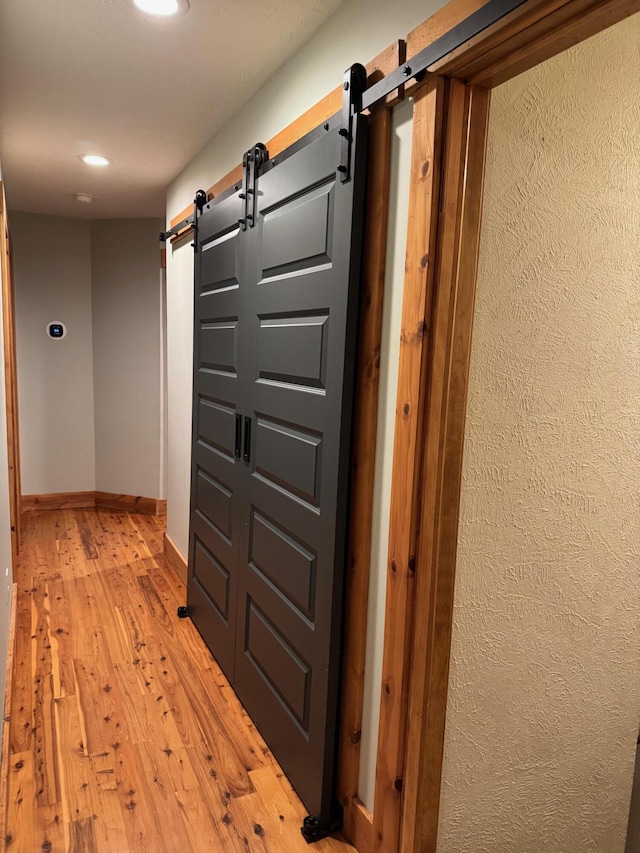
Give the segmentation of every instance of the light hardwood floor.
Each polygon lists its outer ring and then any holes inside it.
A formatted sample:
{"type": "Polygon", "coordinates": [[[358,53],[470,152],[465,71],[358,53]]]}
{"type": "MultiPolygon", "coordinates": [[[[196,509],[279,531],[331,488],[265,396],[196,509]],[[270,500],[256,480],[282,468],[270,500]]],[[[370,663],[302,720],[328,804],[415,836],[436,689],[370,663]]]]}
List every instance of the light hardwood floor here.
{"type": "Polygon", "coordinates": [[[190,621],[176,618],[177,605],[184,602],[184,588],[162,555],[163,520],[150,516],[90,509],[28,513],[18,574],[17,642],[10,725],[7,851],[72,851],[76,853],[165,853],[258,851],[355,853],[354,848],[339,839],[326,839],[309,848],[298,830],[306,812],[190,621]]]}

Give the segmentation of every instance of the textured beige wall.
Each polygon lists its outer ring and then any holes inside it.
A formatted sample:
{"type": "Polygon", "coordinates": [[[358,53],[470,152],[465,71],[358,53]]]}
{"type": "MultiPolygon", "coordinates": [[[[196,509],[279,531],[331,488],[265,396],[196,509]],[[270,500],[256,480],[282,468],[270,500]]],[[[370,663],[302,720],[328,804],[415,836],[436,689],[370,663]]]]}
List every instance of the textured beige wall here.
{"type": "Polygon", "coordinates": [[[500,88],[493,95],[463,477],[454,626],[438,853],[620,853],[624,850],[639,720],[640,416],[640,20],[637,16],[500,88]]]}

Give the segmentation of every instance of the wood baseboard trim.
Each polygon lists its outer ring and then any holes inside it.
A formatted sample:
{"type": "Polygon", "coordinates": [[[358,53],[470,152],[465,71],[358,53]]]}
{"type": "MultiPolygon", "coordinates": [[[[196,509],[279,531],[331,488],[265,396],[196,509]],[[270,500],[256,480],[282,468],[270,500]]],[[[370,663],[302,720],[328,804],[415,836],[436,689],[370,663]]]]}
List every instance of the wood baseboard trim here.
{"type": "Polygon", "coordinates": [[[188,574],[188,563],[169,535],[165,531],[164,538],[164,552],[168,561],[180,579],[186,586],[188,574]]]}
{"type": "Polygon", "coordinates": [[[21,512],[69,509],[92,508],[97,508],[162,516],[166,515],[167,503],[165,499],[159,499],[97,491],[24,495],[21,499],[21,512]]]}
{"type": "Polygon", "coordinates": [[[9,753],[10,741],[10,722],[12,695],[14,679],[14,664],[16,644],[17,609],[17,594],[18,586],[15,582],[12,587],[12,597],[8,644],[8,651],[6,669],[6,689],[4,701],[4,707],[2,737],[2,749],[0,769],[0,838],[5,839],[7,835],[8,795],[8,774],[10,759],[9,753]]]}
{"type": "Polygon", "coordinates": [[[22,495],[21,500],[21,508],[22,512],[36,511],[41,510],[52,510],[86,508],[93,508],[96,504],[95,491],[87,491],[85,492],[55,493],[45,494],[22,495]]]}
{"type": "Polygon", "coordinates": [[[157,515],[157,499],[130,495],[109,493],[97,491],[95,493],[95,507],[105,509],[118,510],[127,512],[157,515]]]}

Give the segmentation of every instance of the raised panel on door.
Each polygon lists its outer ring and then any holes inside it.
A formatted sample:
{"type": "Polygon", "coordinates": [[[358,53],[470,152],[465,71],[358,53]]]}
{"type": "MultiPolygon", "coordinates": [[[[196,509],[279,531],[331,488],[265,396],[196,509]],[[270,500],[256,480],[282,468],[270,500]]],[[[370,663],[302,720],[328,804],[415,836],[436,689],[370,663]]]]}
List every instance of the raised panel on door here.
{"type": "Polygon", "coordinates": [[[191,618],[224,671],[233,681],[235,654],[238,558],[242,513],[239,503],[243,473],[241,460],[236,457],[237,419],[242,413],[241,369],[242,331],[242,293],[247,270],[238,219],[240,207],[239,200],[234,196],[205,208],[198,224],[198,251],[195,256],[193,410],[192,467],[189,566],[187,598],[191,618]]]}
{"type": "Polygon", "coordinates": [[[250,236],[250,275],[245,295],[247,336],[246,366],[250,373],[252,444],[238,574],[238,619],[235,677],[235,689],[310,812],[328,823],[332,816],[341,637],[352,398],[363,195],[365,144],[362,125],[354,145],[353,180],[341,184],[335,169],[340,160],[341,140],[336,130],[325,133],[259,177],[259,216],[250,236]]]}

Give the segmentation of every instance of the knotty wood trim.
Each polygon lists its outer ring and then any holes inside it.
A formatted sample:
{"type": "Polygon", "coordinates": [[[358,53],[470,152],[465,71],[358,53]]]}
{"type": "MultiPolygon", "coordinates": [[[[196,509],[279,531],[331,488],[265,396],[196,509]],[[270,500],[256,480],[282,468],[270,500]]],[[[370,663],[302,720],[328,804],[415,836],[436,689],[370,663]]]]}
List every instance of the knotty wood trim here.
{"type": "Polygon", "coordinates": [[[2,283],[2,308],[4,343],[3,359],[4,363],[6,408],[8,473],[9,477],[9,498],[12,556],[15,565],[20,547],[20,507],[21,484],[16,359],[14,294],[9,231],[5,196],[3,184],[0,180],[0,268],[2,283]]]}
{"type": "Polygon", "coordinates": [[[590,4],[582,3],[572,0],[569,10],[565,7],[553,14],[546,17],[542,23],[514,36],[499,51],[487,56],[477,73],[471,75],[468,68],[464,73],[470,83],[492,88],[552,57],[640,11],[640,0],[615,0],[604,4],[599,0],[590,4]]]}
{"type": "Polygon", "coordinates": [[[96,504],[96,495],[95,491],[85,491],[81,492],[22,495],[22,512],[36,511],[41,510],[53,510],[83,508],[93,508],[96,504]]]}
{"type": "Polygon", "coordinates": [[[181,581],[186,587],[188,576],[188,565],[187,561],[182,554],[169,535],[165,531],[164,536],[164,552],[165,556],[181,581]]]}
{"type": "Polygon", "coordinates": [[[430,17],[413,29],[406,37],[407,54],[407,61],[425,48],[429,46],[452,29],[457,25],[486,4],[486,0],[452,0],[439,9],[430,17]]]}
{"type": "Polygon", "coordinates": [[[95,491],[95,504],[96,508],[119,510],[127,512],[154,515],[158,515],[158,500],[153,498],[95,491]]]}
{"type": "MultiPolygon", "coordinates": [[[[266,143],[270,158],[276,156],[321,124],[342,108],[342,84],[332,91],[266,143]]],[[[404,40],[397,40],[366,64],[369,84],[377,82],[400,65],[405,59],[406,46],[404,40]]],[[[209,200],[242,181],[242,166],[238,165],[228,173],[222,177],[206,191],[209,200]]],[[[193,206],[189,205],[170,220],[170,228],[174,226],[192,213],[193,206]]],[[[400,91],[397,96],[391,95],[387,98],[387,106],[391,107],[403,95],[400,91]]],[[[171,239],[172,244],[179,241],[191,231],[187,228],[171,239]]]]}
{"type": "Polygon", "coordinates": [[[22,495],[22,512],[83,508],[100,508],[161,516],[166,514],[166,500],[96,491],[22,495]]]}
{"type": "Polygon", "coordinates": [[[356,371],[358,377],[354,417],[354,434],[359,437],[354,446],[351,464],[351,489],[350,528],[347,567],[345,633],[342,694],[339,741],[338,796],[343,805],[345,832],[359,852],[372,849],[373,827],[371,818],[357,798],[360,760],[360,746],[363,706],[365,661],[375,464],[380,357],[389,201],[391,138],[391,111],[385,108],[371,117],[369,128],[368,180],[369,214],[366,220],[360,302],[358,357],[356,371]]]}
{"type": "Polygon", "coordinates": [[[442,184],[437,263],[433,301],[427,381],[428,394],[424,434],[424,456],[420,497],[420,529],[416,565],[415,613],[420,615],[414,622],[407,735],[406,783],[403,810],[401,853],[435,853],[436,849],[448,679],[465,418],[479,240],[489,96],[487,90],[472,89],[457,81],[450,81],[447,103],[444,170],[442,184]]]}
{"type": "Polygon", "coordinates": [[[397,849],[400,825],[404,767],[410,644],[412,628],[413,595],[422,447],[422,421],[424,409],[426,361],[435,252],[439,195],[440,155],[444,94],[443,81],[435,79],[415,92],[410,196],[399,360],[391,500],[380,718],[373,818],[376,850],[390,853],[397,849]]]}
{"type": "Polygon", "coordinates": [[[2,734],[2,750],[0,770],[0,839],[6,839],[7,831],[8,799],[9,795],[8,784],[8,774],[10,759],[10,723],[14,678],[14,664],[16,645],[17,606],[17,583],[13,583],[10,616],[8,643],[8,650],[6,666],[6,689],[4,701],[3,727],[2,734]]]}
{"type": "MultiPolygon", "coordinates": [[[[640,11],[640,0],[564,0],[531,0],[432,67],[430,71],[468,82],[473,85],[493,88],[629,16],[640,11]]],[[[454,26],[484,4],[478,0],[454,0],[407,36],[407,57],[410,58],[443,34],[445,25],[454,26]]]]}

